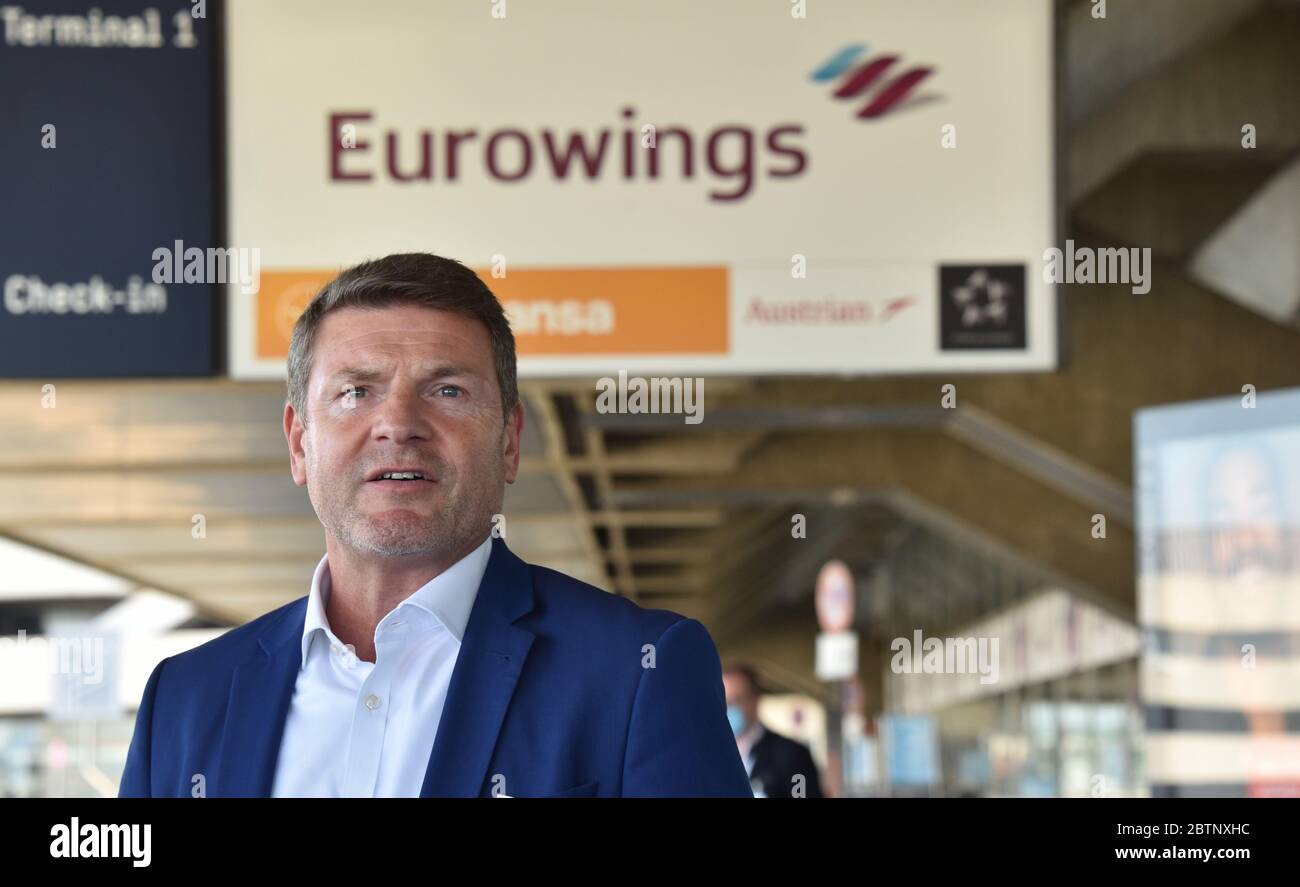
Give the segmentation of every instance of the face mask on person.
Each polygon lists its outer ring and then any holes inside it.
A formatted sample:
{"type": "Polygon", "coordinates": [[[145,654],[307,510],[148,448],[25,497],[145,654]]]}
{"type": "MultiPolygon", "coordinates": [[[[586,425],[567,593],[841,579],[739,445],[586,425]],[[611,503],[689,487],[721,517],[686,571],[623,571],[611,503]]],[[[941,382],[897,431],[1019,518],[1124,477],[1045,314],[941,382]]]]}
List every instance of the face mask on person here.
{"type": "Polygon", "coordinates": [[[727,717],[734,735],[738,737],[743,732],[747,725],[744,713],[738,706],[732,705],[727,707],[727,717]]]}

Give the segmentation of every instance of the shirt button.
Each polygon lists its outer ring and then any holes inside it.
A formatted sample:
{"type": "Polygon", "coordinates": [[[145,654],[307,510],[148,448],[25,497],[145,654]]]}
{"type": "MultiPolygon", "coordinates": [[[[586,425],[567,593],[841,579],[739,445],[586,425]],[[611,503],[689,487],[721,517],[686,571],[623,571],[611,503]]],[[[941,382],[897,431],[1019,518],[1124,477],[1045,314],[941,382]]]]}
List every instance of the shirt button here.
{"type": "Polygon", "coordinates": [[[374,710],[380,706],[381,702],[380,698],[373,694],[371,694],[364,698],[364,703],[367,708],[371,710],[374,710]]]}

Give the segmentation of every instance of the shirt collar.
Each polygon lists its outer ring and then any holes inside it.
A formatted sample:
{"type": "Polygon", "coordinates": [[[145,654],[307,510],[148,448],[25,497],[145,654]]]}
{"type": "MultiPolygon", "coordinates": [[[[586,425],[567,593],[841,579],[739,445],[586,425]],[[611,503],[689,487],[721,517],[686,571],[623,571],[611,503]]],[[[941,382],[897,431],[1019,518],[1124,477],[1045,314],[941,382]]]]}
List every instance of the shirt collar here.
{"type": "MultiPolygon", "coordinates": [[[[459,642],[463,640],[475,599],[491,554],[493,537],[489,534],[479,546],[398,604],[416,606],[434,616],[459,642]]],[[[305,668],[311,644],[316,634],[321,632],[332,642],[338,642],[327,621],[325,611],[331,589],[331,580],[327,555],[322,557],[315,570],[308,599],[301,645],[301,667],[305,668]]]]}

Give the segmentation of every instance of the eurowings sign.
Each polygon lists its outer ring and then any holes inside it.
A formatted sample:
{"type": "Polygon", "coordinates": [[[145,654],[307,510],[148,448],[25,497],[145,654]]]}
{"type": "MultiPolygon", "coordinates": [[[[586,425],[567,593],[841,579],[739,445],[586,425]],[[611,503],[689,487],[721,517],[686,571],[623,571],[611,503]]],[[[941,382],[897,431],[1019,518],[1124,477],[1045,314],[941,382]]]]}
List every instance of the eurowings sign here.
{"type": "Polygon", "coordinates": [[[821,0],[801,20],[786,9],[743,1],[631,0],[617,4],[576,0],[502,6],[386,0],[361,8],[342,0],[235,0],[228,4],[229,238],[261,252],[260,291],[229,289],[231,373],[244,378],[280,378],[292,321],[320,284],[342,265],[391,252],[427,249],[474,266],[506,305],[518,335],[521,374],[535,376],[612,376],[616,373],[885,373],[1053,369],[1056,363],[1055,300],[1037,265],[1055,237],[1051,4],[1025,0],[972,4],[955,0],[821,0]]]}

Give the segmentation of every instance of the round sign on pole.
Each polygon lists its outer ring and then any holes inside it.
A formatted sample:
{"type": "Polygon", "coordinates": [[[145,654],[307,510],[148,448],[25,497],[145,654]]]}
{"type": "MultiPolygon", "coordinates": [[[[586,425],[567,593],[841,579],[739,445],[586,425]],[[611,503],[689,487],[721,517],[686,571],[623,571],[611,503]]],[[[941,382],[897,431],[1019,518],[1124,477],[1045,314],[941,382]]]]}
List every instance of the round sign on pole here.
{"type": "Polygon", "coordinates": [[[855,600],[855,590],[851,570],[840,560],[830,560],[822,567],[817,578],[815,592],[815,608],[821,629],[825,632],[836,632],[847,631],[853,624],[855,600]]]}

